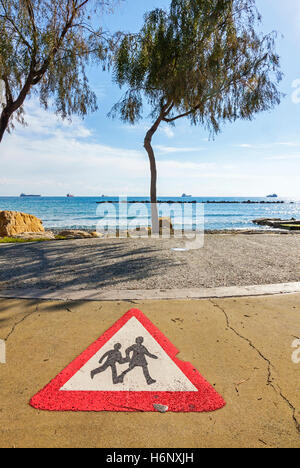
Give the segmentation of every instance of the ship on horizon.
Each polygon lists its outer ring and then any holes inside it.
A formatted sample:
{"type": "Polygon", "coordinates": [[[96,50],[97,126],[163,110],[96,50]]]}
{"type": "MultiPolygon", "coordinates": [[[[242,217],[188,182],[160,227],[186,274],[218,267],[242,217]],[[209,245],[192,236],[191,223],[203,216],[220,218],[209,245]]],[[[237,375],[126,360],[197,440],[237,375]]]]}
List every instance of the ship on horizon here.
{"type": "Polygon", "coordinates": [[[40,198],[41,196],[42,195],[28,194],[21,193],[20,197],[25,197],[36,198],[40,198]]]}

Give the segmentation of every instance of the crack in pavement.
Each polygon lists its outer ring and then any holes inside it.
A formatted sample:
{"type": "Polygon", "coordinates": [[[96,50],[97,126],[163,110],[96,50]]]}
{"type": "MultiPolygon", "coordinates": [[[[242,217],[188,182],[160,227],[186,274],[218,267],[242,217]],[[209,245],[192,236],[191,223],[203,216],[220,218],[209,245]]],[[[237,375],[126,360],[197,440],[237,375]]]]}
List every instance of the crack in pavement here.
{"type": "Polygon", "coordinates": [[[7,342],[8,340],[14,332],[18,325],[22,323],[28,318],[32,315],[38,312],[38,304],[36,307],[36,310],[27,314],[20,320],[15,323],[11,329],[11,330],[6,337],[5,339],[4,337],[4,341],[7,342]]]}
{"type": "MultiPolygon", "coordinates": [[[[72,313],[72,314],[76,312],[76,311],[73,310],[69,307],[65,305],[64,304],[64,308],[68,313],[72,313]]],[[[102,310],[103,306],[100,306],[99,310],[98,308],[98,312],[100,312],[102,310]]]]}
{"type": "Polygon", "coordinates": [[[275,392],[286,402],[292,411],[292,415],[296,428],[300,435],[300,424],[298,421],[296,416],[297,410],[289,400],[283,393],[278,383],[274,384],[275,379],[272,375],[272,369],[276,369],[269,359],[265,357],[259,349],[253,344],[251,340],[239,333],[236,329],[231,326],[229,317],[224,308],[223,308],[218,304],[211,299],[208,300],[212,305],[220,310],[224,314],[228,328],[236,334],[240,338],[248,343],[252,349],[254,349],[263,360],[268,364],[268,368],[267,385],[272,387],[275,392]]]}

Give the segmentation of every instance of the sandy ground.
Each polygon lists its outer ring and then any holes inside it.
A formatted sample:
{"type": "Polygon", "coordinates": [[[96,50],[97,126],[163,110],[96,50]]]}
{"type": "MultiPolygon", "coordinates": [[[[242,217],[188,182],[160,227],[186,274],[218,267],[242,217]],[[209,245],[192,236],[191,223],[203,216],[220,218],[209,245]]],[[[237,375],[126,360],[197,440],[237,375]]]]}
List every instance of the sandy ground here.
{"type": "Polygon", "coordinates": [[[0,364],[0,412],[1,416],[0,447],[153,447],[166,448],[213,447],[300,447],[300,403],[299,380],[300,365],[292,362],[292,344],[300,334],[300,294],[271,297],[185,301],[143,301],[132,304],[121,302],[59,302],[12,300],[0,300],[0,338],[5,340],[7,352],[7,364],[0,364]],[[44,386],[93,342],[131,307],[140,308],[180,351],[178,358],[192,363],[226,400],[226,408],[212,413],[167,414],[151,413],[50,413],[33,409],[28,404],[31,397],[44,386]]]}
{"type": "Polygon", "coordinates": [[[184,246],[181,240],[149,240],[115,239],[103,240],[99,239],[63,241],[27,244],[0,245],[0,289],[19,288],[33,288],[54,289],[65,288],[88,289],[159,289],[188,288],[267,284],[300,281],[300,236],[295,234],[269,234],[206,234],[204,248],[184,252],[174,252],[170,248],[184,246]]]}

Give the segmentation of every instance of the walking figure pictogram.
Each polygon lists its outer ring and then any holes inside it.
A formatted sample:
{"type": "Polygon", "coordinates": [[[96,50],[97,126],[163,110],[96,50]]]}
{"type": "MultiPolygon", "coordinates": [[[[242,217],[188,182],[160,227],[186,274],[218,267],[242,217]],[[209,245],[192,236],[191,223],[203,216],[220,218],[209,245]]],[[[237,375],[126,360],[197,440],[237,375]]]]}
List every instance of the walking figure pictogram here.
{"type": "Polygon", "coordinates": [[[123,383],[125,375],[137,367],[142,367],[143,373],[145,378],[148,385],[154,384],[157,380],[152,379],[149,373],[147,359],[146,361],[145,355],[153,359],[158,359],[158,357],[150,353],[147,349],[142,343],[144,342],[144,337],[138,337],[135,344],[126,349],[126,358],[130,363],[129,368],[122,373],[119,378],[119,382],[123,383]],[[132,358],[129,357],[132,352],[132,358]]]}
{"type": "Polygon", "coordinates": [[[111,367],[112,375],[112,379],[114,384],[117,384],[118,382],[117,370],[116,365],[117,363],[122,364],[128,362],[126,358],[124,359],[120,351],[121,347],[122,347],[120,343],[117,343],[114,347],[114,349],[107,352],[102,356],[99,362],[100,365],[104,360],[107,357],[105,364],[98,368],[92,371],[91,372],[91,379],[95,379],[93,378],[98,374],[103,372],[109,368],[110,367],[111,367]]]}
{"type": "Polygon", "coordinates": [[[114,349],[107,352],[102,356],[99,362],[101,365],[105,358],[107,358],[106,362],[100,367],[91,371],[91,379],[94,379],[95,376],[105,371],[110,367],[112,372],[112,378],[113,384],[123,383],[125,376],[135,368],[137,367],[141,367],[145,378],[148,385],[151,385],[157,382],[150,375],[146,358],[147,356],[153,359],[158,359],[158,357],[150,353],[147,348],[143,345],[144,339],[143,337],[138,337],[135,344],[126,349],[126,356],[124,359],[120,351],[122,346],[118,342],[114,347],[114,349]],[[122,364],[129,363],[128,369],[118,376],[117,373],[117,363],[122,364]],[[132,356],[130,358],[131,352],[132,356]]]}

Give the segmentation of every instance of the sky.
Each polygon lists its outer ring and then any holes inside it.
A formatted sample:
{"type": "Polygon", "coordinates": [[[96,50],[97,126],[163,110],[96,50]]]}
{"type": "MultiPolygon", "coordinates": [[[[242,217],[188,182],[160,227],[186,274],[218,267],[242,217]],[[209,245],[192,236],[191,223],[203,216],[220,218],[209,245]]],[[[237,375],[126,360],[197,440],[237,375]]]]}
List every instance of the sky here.
{"type": "MultiPolygon", "coordinates": [[[[280,197],[300,199],[300,127],[300,68],[299,53],[300,31],[300,0],[257,0],[258,7],[263,16],[263,31],[268,32],[275,30],[280,32],[277,42],[284,78],[279,87],[286,95],[281,104],[271,112],[258,114],[253,122],[241,121],[226,125],[214,140],[210,140],[207,132],[200,127],[191,127],[188,120],[180,119],[174,128],[163,124],[153,141],[158,163],[158,196],[180,196],[183,192],[198,196],[233,196],[258,197],[277,192],[280,197]]],[[[146,196],[149,192],[150,175],[148,158],[143,146],[143,138],[152,121],[147,116],[135,127],[106,117],[112,107],[124,93],[112,80],[110,74],[94,68],[89,74],[91,83],[98,97],[99,110],[84,120],[74,117],[71,124],[59,120],[51,111],[44,111],[34,99],[27,100],[25,105],[27,128],[18,126],[12,134],[6,134],[0,148],[0,196],[18,196],[21,192],[38,193],[47,196],[63,196],[69,193],[79,196],[146,196]]],[[[169,0],[123,0],[112,15],[105,17],[103,27],[110,30],[138,31],[142,23],[144,13],[156,7],[168,7],[169,0]]]]}

